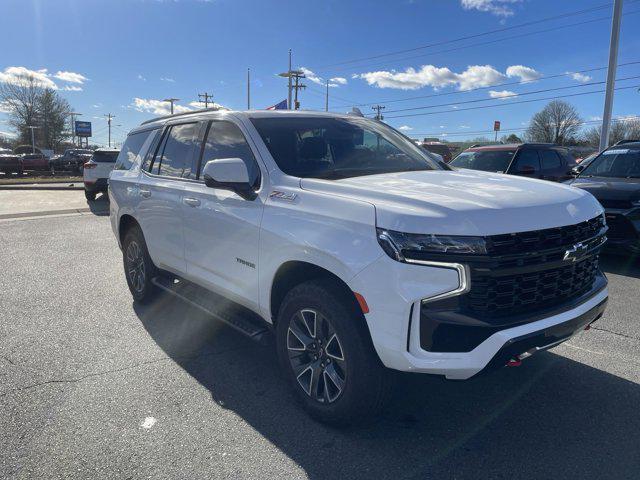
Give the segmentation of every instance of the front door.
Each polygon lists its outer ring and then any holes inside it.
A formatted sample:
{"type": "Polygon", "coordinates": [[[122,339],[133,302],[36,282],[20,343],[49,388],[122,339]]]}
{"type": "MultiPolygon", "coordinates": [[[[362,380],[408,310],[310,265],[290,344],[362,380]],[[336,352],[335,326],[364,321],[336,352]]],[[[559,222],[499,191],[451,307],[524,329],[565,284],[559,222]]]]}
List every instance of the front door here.
{"type": "Polygon", "coordinates": [[[239,126],[229,120],[215,120],[210,122],[204,134],[204,144],[196,182],[189,182],[184,193],[183,206],[185,229],[185,253],[188,277],[198,283],[251,308],[258,308],[258,270],[259,233],[264,204],[260,196],[248,201],[230,190],[206,187],[199,175],[207,161],[228,158],[240,158],[245,161],[255,188],[259,189],[261,174],[254,154],[239,126]]]}

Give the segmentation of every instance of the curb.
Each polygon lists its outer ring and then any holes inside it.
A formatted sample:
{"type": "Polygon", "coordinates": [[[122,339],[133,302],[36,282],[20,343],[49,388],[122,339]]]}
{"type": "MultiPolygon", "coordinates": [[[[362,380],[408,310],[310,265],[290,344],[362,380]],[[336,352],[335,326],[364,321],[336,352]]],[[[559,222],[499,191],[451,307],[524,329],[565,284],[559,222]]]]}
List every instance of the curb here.
{"type": "Polygon", "coordinates": [[[78,208],[58,210],[41,211],[7,214],[0,214],[0,220],[14,219],[34,217],[53,216],[57,215],[74,214],[94,213],[99,216],[103,216],[109,213],[108,208],[102,209],[96,209],[92,210],[89,206],[82,208],[78,208]]]}
{"type": "Polygon", "coordinates": [[[13,185],[9,184],[5,185],[0,184],[0,190],[83,190],[85,186],[81,183],[71,183],[67,185],[62,184],[58,183],[53,183],[49,184],[17,184],[13,185]]]}

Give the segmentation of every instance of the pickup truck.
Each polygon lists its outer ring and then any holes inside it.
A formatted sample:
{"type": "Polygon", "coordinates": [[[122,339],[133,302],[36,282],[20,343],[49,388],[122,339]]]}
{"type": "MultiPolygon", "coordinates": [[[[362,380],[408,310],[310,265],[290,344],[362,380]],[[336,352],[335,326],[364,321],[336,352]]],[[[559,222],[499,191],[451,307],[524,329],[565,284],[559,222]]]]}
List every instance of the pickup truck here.
{"type": "Polygon", "coordinates": [[[49,171],[49,160],[44,154],[40,153],[34,153],[32,154],[26,154],[22,155],[23,169],[27,171],[49,171]]]}
{"type": "Polygon", "coordinates": [[[266,341],[272,334],[282,370],[305,410],[321,421],[337,424],[357,422],[380,411],[390,389],[389,370],[424,373],[462,381],[496,367],[515,366],[538,351],[554,347],[602,317],[608,297],[607,282],[597,263],[607,229],[601,204],[588,192],[561,184],[489,172],[454,169],[434,159],[404,135],[381,122],[350,115],[283,111],[218,112],[202,111],[150,120],[130,132],[109,177],[110,216],[112,228],[122,251],[124,275],[135,302],[152,302],[160,291],[189,302],[255,340],[266,341]]]}
{"type": "Polygon", "coordinates": [[[22,159],[20,155],[10,153],[6,153],[2,152],[4,153],[0,153],[0,172],[7,174],[14,173],[23,174],[23,168],[22,159]]]}

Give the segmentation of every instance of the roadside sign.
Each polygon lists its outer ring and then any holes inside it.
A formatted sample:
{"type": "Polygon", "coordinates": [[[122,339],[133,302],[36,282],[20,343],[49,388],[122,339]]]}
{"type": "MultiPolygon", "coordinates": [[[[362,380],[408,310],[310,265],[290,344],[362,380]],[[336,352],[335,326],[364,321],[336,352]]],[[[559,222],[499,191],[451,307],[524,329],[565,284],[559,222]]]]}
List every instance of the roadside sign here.
{"type": "Polygon", "coordinates": [[[92,137],[92,127],[91,122],[83,121],[75,121],[75,135],[79,137],[92,137]]]}
{"type": "Polygon", "coordinates": [[[494,131],[500,131],[501,123],[500,121],[494,121],[494,131]]]}

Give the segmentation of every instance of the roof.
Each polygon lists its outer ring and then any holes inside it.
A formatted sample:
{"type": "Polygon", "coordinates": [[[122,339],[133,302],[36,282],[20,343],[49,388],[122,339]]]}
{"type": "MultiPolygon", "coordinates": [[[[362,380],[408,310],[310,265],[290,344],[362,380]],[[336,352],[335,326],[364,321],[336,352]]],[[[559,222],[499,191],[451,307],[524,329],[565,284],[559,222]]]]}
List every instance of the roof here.
{"type": "Polygon", "coordinates": [[[119,153],[120,149],[116,148],[98,148],[93,152],[114,152],[119,153]]]}
{"type": "Polygon", "coordinates": [[[467,151],[499,151],[512,150],[520,148],[532,147],[541,148],[539,147],[554,148],[567,148],[556,144],[548,143],[514,143],[512,144],[508,144],[488,145],[484,146],[472,147],[468,148],[467,151]]]}

